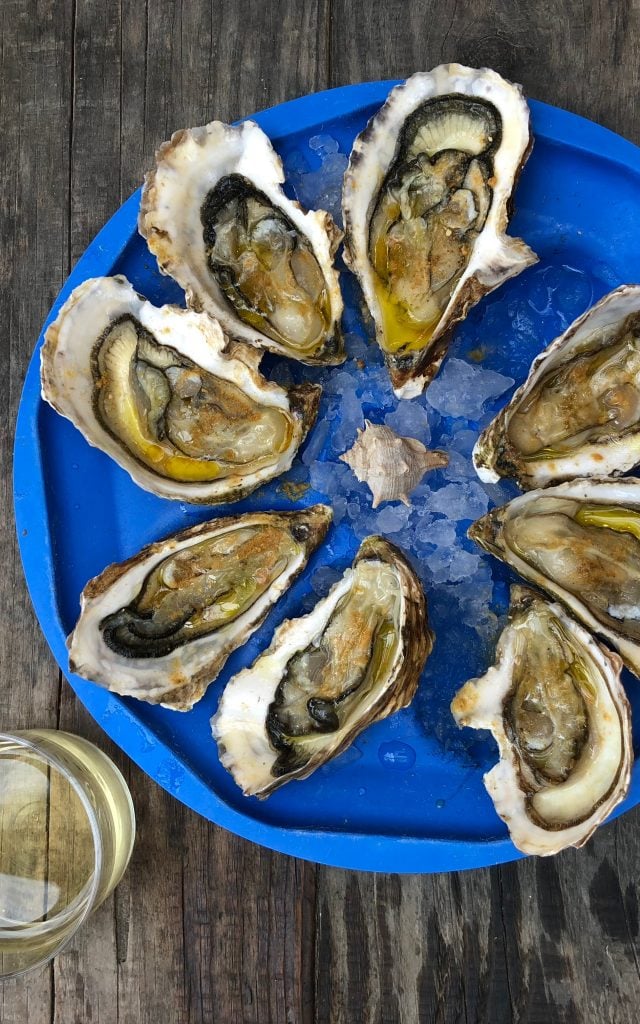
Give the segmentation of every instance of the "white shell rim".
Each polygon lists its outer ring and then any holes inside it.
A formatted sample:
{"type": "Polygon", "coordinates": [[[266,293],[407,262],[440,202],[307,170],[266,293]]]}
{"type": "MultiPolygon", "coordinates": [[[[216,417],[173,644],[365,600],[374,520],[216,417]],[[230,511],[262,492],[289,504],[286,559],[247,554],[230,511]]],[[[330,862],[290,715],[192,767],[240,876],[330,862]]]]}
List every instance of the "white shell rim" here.
{"type": "Polygon", "coordinates": [[[211,504],[239,499],[266,481],[279,475],[289,468],[311,424],[292,409],[288,391],[265,379],[237,349],[232,354],[219,323],[207,315],[169,305],[156,307],[139,295],[123,276],[88,279],[74,290],[47,331],[41,353],[42,398],[78,428],[89,444],[104,451],[144,489],[165,498],[211,504]],[[131,315],[161,343],[167,344],[202,368],[236,385],[259,404],[280,409],[290,415],[293,428],[290,444],[273,463],[251,473],[233,474],[208,482],[177,481],[161,476],[138,460],[104,428],[95,415],[92,396],[93,390],[92,353],[96,341],[112,323],[124,315],[131,315]]]}
{"type": "Polygon", "coordinates": [[[229,335],[236,339],[304,362],[338,364],[346,358],[339,335],[343,304],[338,275],[332,260],[342,235],[327,210],[306,211],[287,197],[281,187],[284,180],[283,166],[268,137],[255,122],[248,120],[236,126],[214,121],[203,126],[177,131],[156,152],[156,167],[147,174],[143,188],[138,224],[138,230],[157,259],[160,270],[175,279],[186,293],[188,306],[216,317],[229,335]],[[205,197],[221,178],[233,173],[246,177],[279,208],[310,243],[325,277],[331,312],[331,323],[324,345],[336,340],[335,351],[306,358],[247,324],[236,315],[209,270],[205,255],[200,210],[205,197]]]}
{"type": "Polygon", "coordinates": [[[525,579],[541,588],[563,603],[589,630],[607,640],[619,652],[628,668],[640,679],[640,642],[633,641],[605,625],[592,614],[584,603],[547,577],[541,574],[510,549],[507,557],[501,549],[485,544],[475,534],[475,528],[486,521],[493,521],[499,515],[503,521],[525,505],[552,496],[563,498],[573,498],[591,503],[618,504],[640,508],[640,478],[631,477],[613,478],[604,477],[572,480],[559,484],[527,492],[514,498],[506,505],[493,509],[470,528],[474,540],[510,566],[525,579]]]}
{"type": "MultiPolygon", "coordinates": [[[[618,323],[633,312],[640,311],[640,285],[622,285],[607,294],[575,320],[565,331],[548,345],[533,361],[526,379],[513,395],[509,402],[481,434],[474,447],[472,456],[477,475],[485,482],[497,482],[501,476],[511,475],[496,468],[500,451],[512,415],[525,396],[549,370],[568,361],[571,353],[585,336],[618,323]]],[[[628,471],[640,462],[640,423],[636,430],[627,432],[622,438],[615,438],[611,442],[597,441],[585,444],[581,448],[552,460],[527,460],[517,478],[519,485],[528,488],[541,487],[570,478],[591,476],[608,476],[628,471]]]]}
{"type": "MultiPolygon", "coordinates": [[[[475,69],[453,63],[440,65],[429,72],[418,72],[391,90],[387,99],[355,141],[344,180],[343,211],[345,230],[345,260],[360,281],[366,302],[375,322],[378,339],[381,335],[380,313],[373,285],[373,274],[368,257],[368,228],[374,200],[395,154],[398,136],[406,119],[421,103],[432,97],[454,93],[482,98],[493,104],[501,114],[503,125],[502,139],[494,160],[496,182],[491,206],[483,229],[475,244],[471,259],[452,294],[426,352],[465,315],[469,307],[484,294],[536,262],[538,258],[523,241],[504,234],[509,218],[508,205],[517,177],[529,154],[532,143],[529,124],[529,110],[521,89],[488,68],[475,69]],[[472,279],[477,283],[478,295],[464,299],[472,279]]],[[[430,360],[422,371],[419,363],[412,377],[401,382],[394,381],[394,392],[398,398],[415,398],[433,378],[435,371],[430,360]]],[[[436,361],[436,370],[445,354],[443,349],[436,361]]],[[[385,353],[388,364],[394,358],[385,353]]]]}
{"type": "Polygon", "coordinates": [[[200,637],[160,658],[128,658],[118,654],[105,644],[98,626],[105,616],[129,604],[137,595],[144,580],[157,564],[171,553],[190,547],[211,535],[220,535],[249,526],[277,522],[284,514],[277,512],[258,512],[213,519],[147,546],[126,562],[109,567],[85,586],[80,598],[80,616],[67,642],[72,671],[117,693],[157,703],[173,691],[177,697],[164,705],[176,710],[189,710],[220,670],[229,653],[249,638],[262,621],[266,612],[289,586],[302,569],[317,546],[332,518],[332,510],[327,506],[319,505],[285,515],[285,520],[293,526],[298,522],[312,525],[315,531],[309,543],[301,544],[298,555],[255,603],[241,615],[211,635],[200,637]],[[180,691],[199,675],[208,671],[210,675],[202,686],[199,696],[180,699],[180,691]]]}
{"type": "MultiPolygon", "coordinates": [[[[503,704],[509,692],[518,625],[510,620],[499,638],[495,664],[481,677],[471,680],[462,687],[452,702],[452,713],[459,726],[489,729],[497,742],[500,756],[498,762],[483,778],[498,814],[507,823],[512,841],[522,852],[543,856],[552,855],[569,846],[582,846],[625,796],[629,786],[633,755],[630,708],[620,677],[622,662],[618,656],[603,647],[559,605],[526,588],[515,586],[511,595],[532,595],[532,605],[545,605],[566,631],[572,634],[589,659],[602,687],[601,698],[608,694],[610,708],[599,707],[602,747],[598,752],[605,774],[609,771],[605,747],[610,743],[615,749],[620,743],[620,763],[610,789],[597,803],[592,812],[578,823],[559,828],[545,828],[529,815],[526,795],[520,783],[518,759],[504,727],[503,704]],[[610,722],[610,709],[615,707],[616,719],[610,722]],[[465,703],[470,710],[463,711],[465,703]]],[[[565,789],[565,800],[570,801],[573,792],[571,779],[551,789],[552,795],[565,789]]],[[[593,779],[584,774],[577,784],[597,784],[598,764],[593,779]]]]}

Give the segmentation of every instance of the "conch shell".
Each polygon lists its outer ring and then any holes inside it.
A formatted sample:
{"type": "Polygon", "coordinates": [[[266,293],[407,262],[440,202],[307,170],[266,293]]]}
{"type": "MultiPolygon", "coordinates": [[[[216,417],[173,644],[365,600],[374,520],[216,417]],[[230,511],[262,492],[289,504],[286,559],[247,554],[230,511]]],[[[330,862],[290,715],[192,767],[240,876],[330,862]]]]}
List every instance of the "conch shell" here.
{"type": "Polygon", "coordinates": [[[400,436],[387,426],[373,424],[366,419],[364,430],[359,429],[356,440],[352,448],[339,457],[349,465],[358,480],[367,484],[373,494],[373,509],[385,501],[399,500],[409,506],[409,495],[420,482],[428,470],[445,467],[450,459],[444,451],[430,451],[417,439],[400,436]]]}

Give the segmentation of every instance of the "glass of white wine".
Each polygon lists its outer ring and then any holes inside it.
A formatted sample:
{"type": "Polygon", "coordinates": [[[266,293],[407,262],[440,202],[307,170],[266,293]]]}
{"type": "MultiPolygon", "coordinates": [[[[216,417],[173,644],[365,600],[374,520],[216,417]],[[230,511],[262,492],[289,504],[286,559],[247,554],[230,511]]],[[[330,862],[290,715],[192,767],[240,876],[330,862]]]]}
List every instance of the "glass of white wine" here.
{"type": "Polygon", "coordinates": [[[40,967],[62,950],[87,917],[118,884],[128,864],[135,837],[135,818],[130,793],[120,772],[104,753],[85,739],[62,731],[32,730],[0,735],[0,980],[40,967]]]}

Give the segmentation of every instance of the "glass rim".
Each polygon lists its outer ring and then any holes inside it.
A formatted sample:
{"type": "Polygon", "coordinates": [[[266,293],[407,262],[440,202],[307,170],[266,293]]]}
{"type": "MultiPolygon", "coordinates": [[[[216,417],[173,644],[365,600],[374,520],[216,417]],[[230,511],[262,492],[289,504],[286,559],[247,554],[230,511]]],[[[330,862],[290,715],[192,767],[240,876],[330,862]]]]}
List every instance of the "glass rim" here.
{"type": "MultiPolygon", "coordinates": [[[[42,746],[37,740],[24,735],[19,729],[16,733],[0,732],[0,744],[9,741],[32,751],[58,771],[71,786],[78,797],[91,827],[94,850],[94,869],[90,887],[87,893],[85,905],[73,927],[54,948],[27,966],[5,972],[0,971],[0,982],[23,975],[42,967],[59,954],[68,944],[83,924],[95,905],[101,879],[103,860],[103,849],[98,818],[87,793],[62,760],[42,746]]],[[[46,921],[31,925],[27,924],[20,927],[20,935],[24,936],[37,929],[41,932],[52,931],[64,916],[64,911],[46,921]]],[[[18,937],[18,931],[0,928],[0,937],[18,937]]],[[[49,730],[55,734],[65,730],[49,730]]]]}

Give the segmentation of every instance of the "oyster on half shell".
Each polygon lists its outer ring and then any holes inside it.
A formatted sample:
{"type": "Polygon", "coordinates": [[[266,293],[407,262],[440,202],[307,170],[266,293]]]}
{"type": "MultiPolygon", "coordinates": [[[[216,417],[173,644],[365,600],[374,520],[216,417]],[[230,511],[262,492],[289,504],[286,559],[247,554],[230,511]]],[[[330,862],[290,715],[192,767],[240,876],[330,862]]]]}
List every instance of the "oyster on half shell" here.
{"type": "Polygon", "coordinates": [[[483,778],[499,815],[506,823],[515,846],[527,854],[552,855],[569,846],[582,846],[624,797],[628,789],[633,758],[630,709],[620,678],[622,663],[618,656],[606,650],[558,604],[552,604],[526,587],[512,587],[509,621],[499,639],[495,663],[483,677],[467,682],[452,701],[451,710],[459,725],[491,730],[499,747],[500,761],[483,778]]]}
{"type": "Polygon", "coordinates": [[[156,168],[145,177],[138,226],[162,272],[174,278],[186,292],[188,306],[214,315],[233,338],[312,364],[338,364],[346,357],[339,329],[343,303],[333,259],[342,234],[327,211],[303,211],[299,204],[288,199],[282,189],[284,175],[282,163],[264,132],[251,120],[234,127],[217,121],[204,126],[176,132],[156,153],[156,168]]]}
{"type": "Polygon", "coordinates": [[[454,325],[465,317],[469,308],[485,294],[536,261],[537,257],[522,240],[505,235],[515,183],[532,147],[528,108],[520,89],[492,71],[449,64],[413,76],[395,89],[355,142],[344,181],[345,260],[360,281],[397,397],[415,398],[435,376],[447,350],[454,325]]]}
{"type": "Polygon", "coordinates": [[[640,462],[640,285],[624,285],[610,293],[578,319],[534,360],[527,379],[504,408],[480,436],[474,450],[474,464],[481,479],[495,483],[501,475],[514,477],[523,488],[537,487],[569,478],[623,473],[640,462]]]}
{"type": "Polygon", "coordinates": [[[230,345],[217,322],[207,315],[169,306],[159,308],[144,300],[123,277],[90,279],[75,289],[47,331],[41,355],[42,397],[61,414],[71,420],[91,444],[104,450],[142,487],[163,497],[210,504],[237,500],[288,469],[316,417],[321,391],[319,385],[303,384],[286,389],[268,381],[257,371],[256,354],[245,346],[230,345]]]}
{"type": "Polygon", "coordinates": [[[189,710],[219,673],[230,653],[247,641],[285,590],[291,585],[325,535],[332,518],[331,508],[321,504],[300,511],[251,513],[208,521],[148,546],[127,561],[110,566],[86,585],[81,596],[81,615],[68,641],[70,670],[119,694],[131,696],[178,710],[189,710]]]}
{"type": "Polygon", "coordinates": [[[212,726],[221,760],[245,794],[265,797],[289,780],[307,778],[315,769],[348,747],[366,726],[411,703],[422,668],[433,645],[433,636],[428,627],[425,595],[419,582],[400,550],[381,537],[371,536],[362,543],[353,565],[308,615],[284,622],[275,632],[271,645],[252,665],[232,678],[225,687],[212,726]]]}
{"type": "Polygon", "coordinates": [[[603,479],[580,479],[524,494],[502,507],[494,509],[470,527],[469,536],[528,580],[564,603],[579,620],[614,646],[627,666],[640,678],[640,480],[635,478],[603,479]]]}

